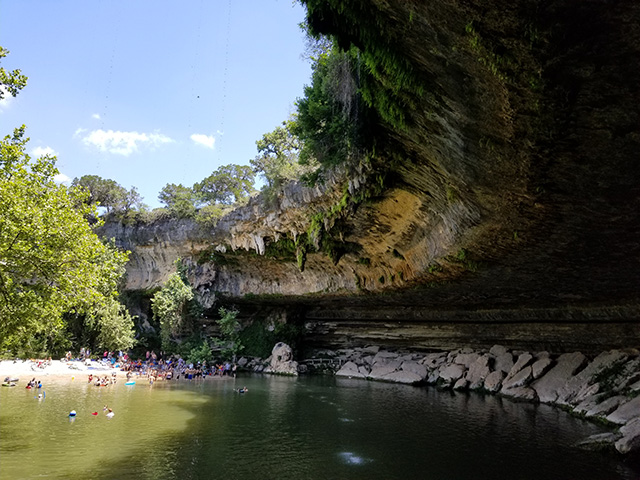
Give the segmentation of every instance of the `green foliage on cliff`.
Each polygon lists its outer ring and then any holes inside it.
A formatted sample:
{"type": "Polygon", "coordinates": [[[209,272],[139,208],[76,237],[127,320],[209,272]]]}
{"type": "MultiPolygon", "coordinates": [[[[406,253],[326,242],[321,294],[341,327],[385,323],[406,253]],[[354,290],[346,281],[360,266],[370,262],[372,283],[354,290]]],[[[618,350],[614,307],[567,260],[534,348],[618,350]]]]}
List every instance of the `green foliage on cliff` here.
{"type": "Polygon", "coordinates": [[[357,51],[342,52],[336,47],[318,56],[313,65],[312,84],[304,89],[305,96],[297,101],[298,115],[292,130],[301,140],[300,162],[304,164],[314,161],[318,162],[325,168],[344,163],[360,154],[365,141],[364,136],[368,111],[362,103],[359,93],[359,60],[357,51]]]}
{"type": "Polygon", "coordinates": [[[161,290],[156,293],[151,300],[154,317],[158,320],[160,325],[163,348],[167,350],[173,350],[172,345],[174,338],[180,334],[186,315],[186,308],[189,301],[193,299],[193,293],[190,286],[185,283],[180,274],[176,272],[170,276],[168,280],[161,290]]]}
{"type": "Polygon", "coordinates": [[[411,13],[404,19],[391,16],[387,4],[381,1],[346,0],[300,0],[307,6],[307,23],[311,35],[329,35],[342,50],[350,52],[358,52],[359,66],[359,91],[365,103],[375,111],[377,115],[394,128],[404,128],[407,119],[406,110],[416,105],[416,99],[424,94],[424,88],[410,61],[408,49],[403,47],[402,40],[399,36],[406,28],[394,28],[396,22],[411,23],[411,13]]]}
{"type": "Polygon", "coordinates": [[[240,324],[237,319],[238,311],[236,310],[229,310],[222,307],[218,311],[220,318],[215,321],[220,328],[221,338],[215,339],[216,343],[223,347],[222,353],[223,357],[230,359],[244,349],[239,334],[240,324]]]}

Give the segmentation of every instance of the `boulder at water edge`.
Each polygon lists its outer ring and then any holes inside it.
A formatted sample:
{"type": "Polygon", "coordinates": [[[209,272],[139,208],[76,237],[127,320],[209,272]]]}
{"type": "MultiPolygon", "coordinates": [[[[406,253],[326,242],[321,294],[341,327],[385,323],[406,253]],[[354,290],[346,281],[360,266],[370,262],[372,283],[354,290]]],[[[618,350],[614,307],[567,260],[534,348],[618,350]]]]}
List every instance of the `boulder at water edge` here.
{"type": "Polygon", "coordinates": [[[278,342],[273,348],[269,366],[264,369],[264,373],[270,373],[292,375],[298,375],[298,363],[293,360],[293,355],[291,347],[282,342],[278,342]]]}

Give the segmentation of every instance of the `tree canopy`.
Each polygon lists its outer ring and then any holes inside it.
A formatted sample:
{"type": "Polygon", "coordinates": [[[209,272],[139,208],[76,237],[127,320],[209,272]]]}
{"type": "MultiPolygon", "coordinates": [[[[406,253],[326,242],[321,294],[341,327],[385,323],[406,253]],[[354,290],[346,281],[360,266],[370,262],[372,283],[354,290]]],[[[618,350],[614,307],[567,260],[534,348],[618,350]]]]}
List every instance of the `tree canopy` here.
{"type": "Polygon", "coordinates": [[[251,167],[231,164],[221,166],[209,176],[194,185],[194,190],[204,202],[211,204],[218,203],[228,205],[245,199],[248,195],[254,191],[253,186],[255,174],[251,167]]]}
{"type": "Polygon", "coordinates": [[[298,157],[301,146],[300,140],[292,131],[295,126],[295,119],[289,119],[276,128],[271,132],[264,134],[261,140],[256,141],[256,145],[259,153],[250,163],[256,173],[261,173],[265,180],[267,187],[276,187],[285,181],[299,179],[303,171],[301,166],[298,162],[298,157]]]}
{"type": "Polygon", "coordinates": [[[114,212],[121,212],[126,213],[132,209],[137,208],[143,208],[142,199],[135,186],[130,191],[123,187],[115,181],[111,179],[105,179],[97,175],[85,175],[79,178],[74,178],[71,186],[87,188],[89,194],[86,201],[90,205],[100,206],[105,208],[107,213],[114,212]]]}
{"type": "MultiPolygon", "coordinates": [[[[25,152],[26,141],[24,125],[0,141],[0,269],[0,347],[16,349],[21,348],[46,350],[54,344],[59,344],[65,338],[66,314],[90,316],[98,323],[106,317],[100,312],[109,306],[112,310],[117,295],[118,283],[124,272],[128,254],[100,241],[86,219],[95,214],[95,208],[87,203],[86,190],[57,184],[53,177],[59,172],[55,167],[55,157],[47,156],[33,160],[25,152]]],[[[129,346],[133,343],[132,322],[127,315],[111,316],[111,321],[118,324],[120,334],[117,338],[105,339],[105,345],[112,348],[129,346]]]]}
{"type": "Polygon", "coordinates": [[[193,188],[187,187],[180,184],[174,184],[173,183],[165,185],[157,198],[163,203],[173,215],[183,218],[186,217],[191,217],[195,215],[199,199],[193,188]]]}

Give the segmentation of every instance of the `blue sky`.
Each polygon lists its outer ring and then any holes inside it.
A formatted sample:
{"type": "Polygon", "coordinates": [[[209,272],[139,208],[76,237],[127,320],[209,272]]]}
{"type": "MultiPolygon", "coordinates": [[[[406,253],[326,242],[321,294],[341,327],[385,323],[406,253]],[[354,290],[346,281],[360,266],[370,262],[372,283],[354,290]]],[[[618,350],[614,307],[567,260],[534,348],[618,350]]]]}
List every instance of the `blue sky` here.
{"type": "Polygon", "coordinates": [[[0,102],[0,135],[5,136],[24,123],[31,140],[28,147],[29,154],[55,153],[61,174],[71,179],[90,173],[115,180],[127,189],[135,185],[150,207],[160,206],[156,196],[166,183],[181,183],[189,186],[211,174],[218,166],[232,163],[245,165],[257,154],[255,142],[293,113],[295,100],[303,95],[304,85],[310,83],[310,63],[303,58],[305,36],[297,25],[304,19],[304,9],[290,0],[190,0],[182,2],[159,0],[0,0],[0,44],[11,53],[1,61],[5,70],[19,68],[29,79],[27,87],[15,98],[0,102]]]}

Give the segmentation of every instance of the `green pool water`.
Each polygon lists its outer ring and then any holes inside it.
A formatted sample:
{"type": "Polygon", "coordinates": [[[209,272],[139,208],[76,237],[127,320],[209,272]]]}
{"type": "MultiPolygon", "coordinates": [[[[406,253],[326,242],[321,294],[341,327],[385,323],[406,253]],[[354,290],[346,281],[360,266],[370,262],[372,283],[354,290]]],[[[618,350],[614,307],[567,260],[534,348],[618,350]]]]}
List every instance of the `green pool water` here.
{"type": "Polygon", "coordinates": [[[577,419],[549,406],[515,403],[492,396],[440,392],[435,389],[326,377],[299,377],[246,376],[235,380],[175,381],[125,386],[123,382],[107,387],[90,386],[83,378],[44,382],[45,400],[36,399],[37,392],[18,387],[0,389],[0,478],[13,480],[42,478],[65,479],[427,479],[640,479],[640,466],[629,458],[582,451],[572,445],[586,436],[607,430],[603,427],[577,419]],[[107,404],[116,414],[109,420],[102,410],[107,404]],[[235,393],[237,388],[247,385],[249,393],[235,393]],[[72,409],[78,413],[73,420],[67,416],[72,409]]]}

